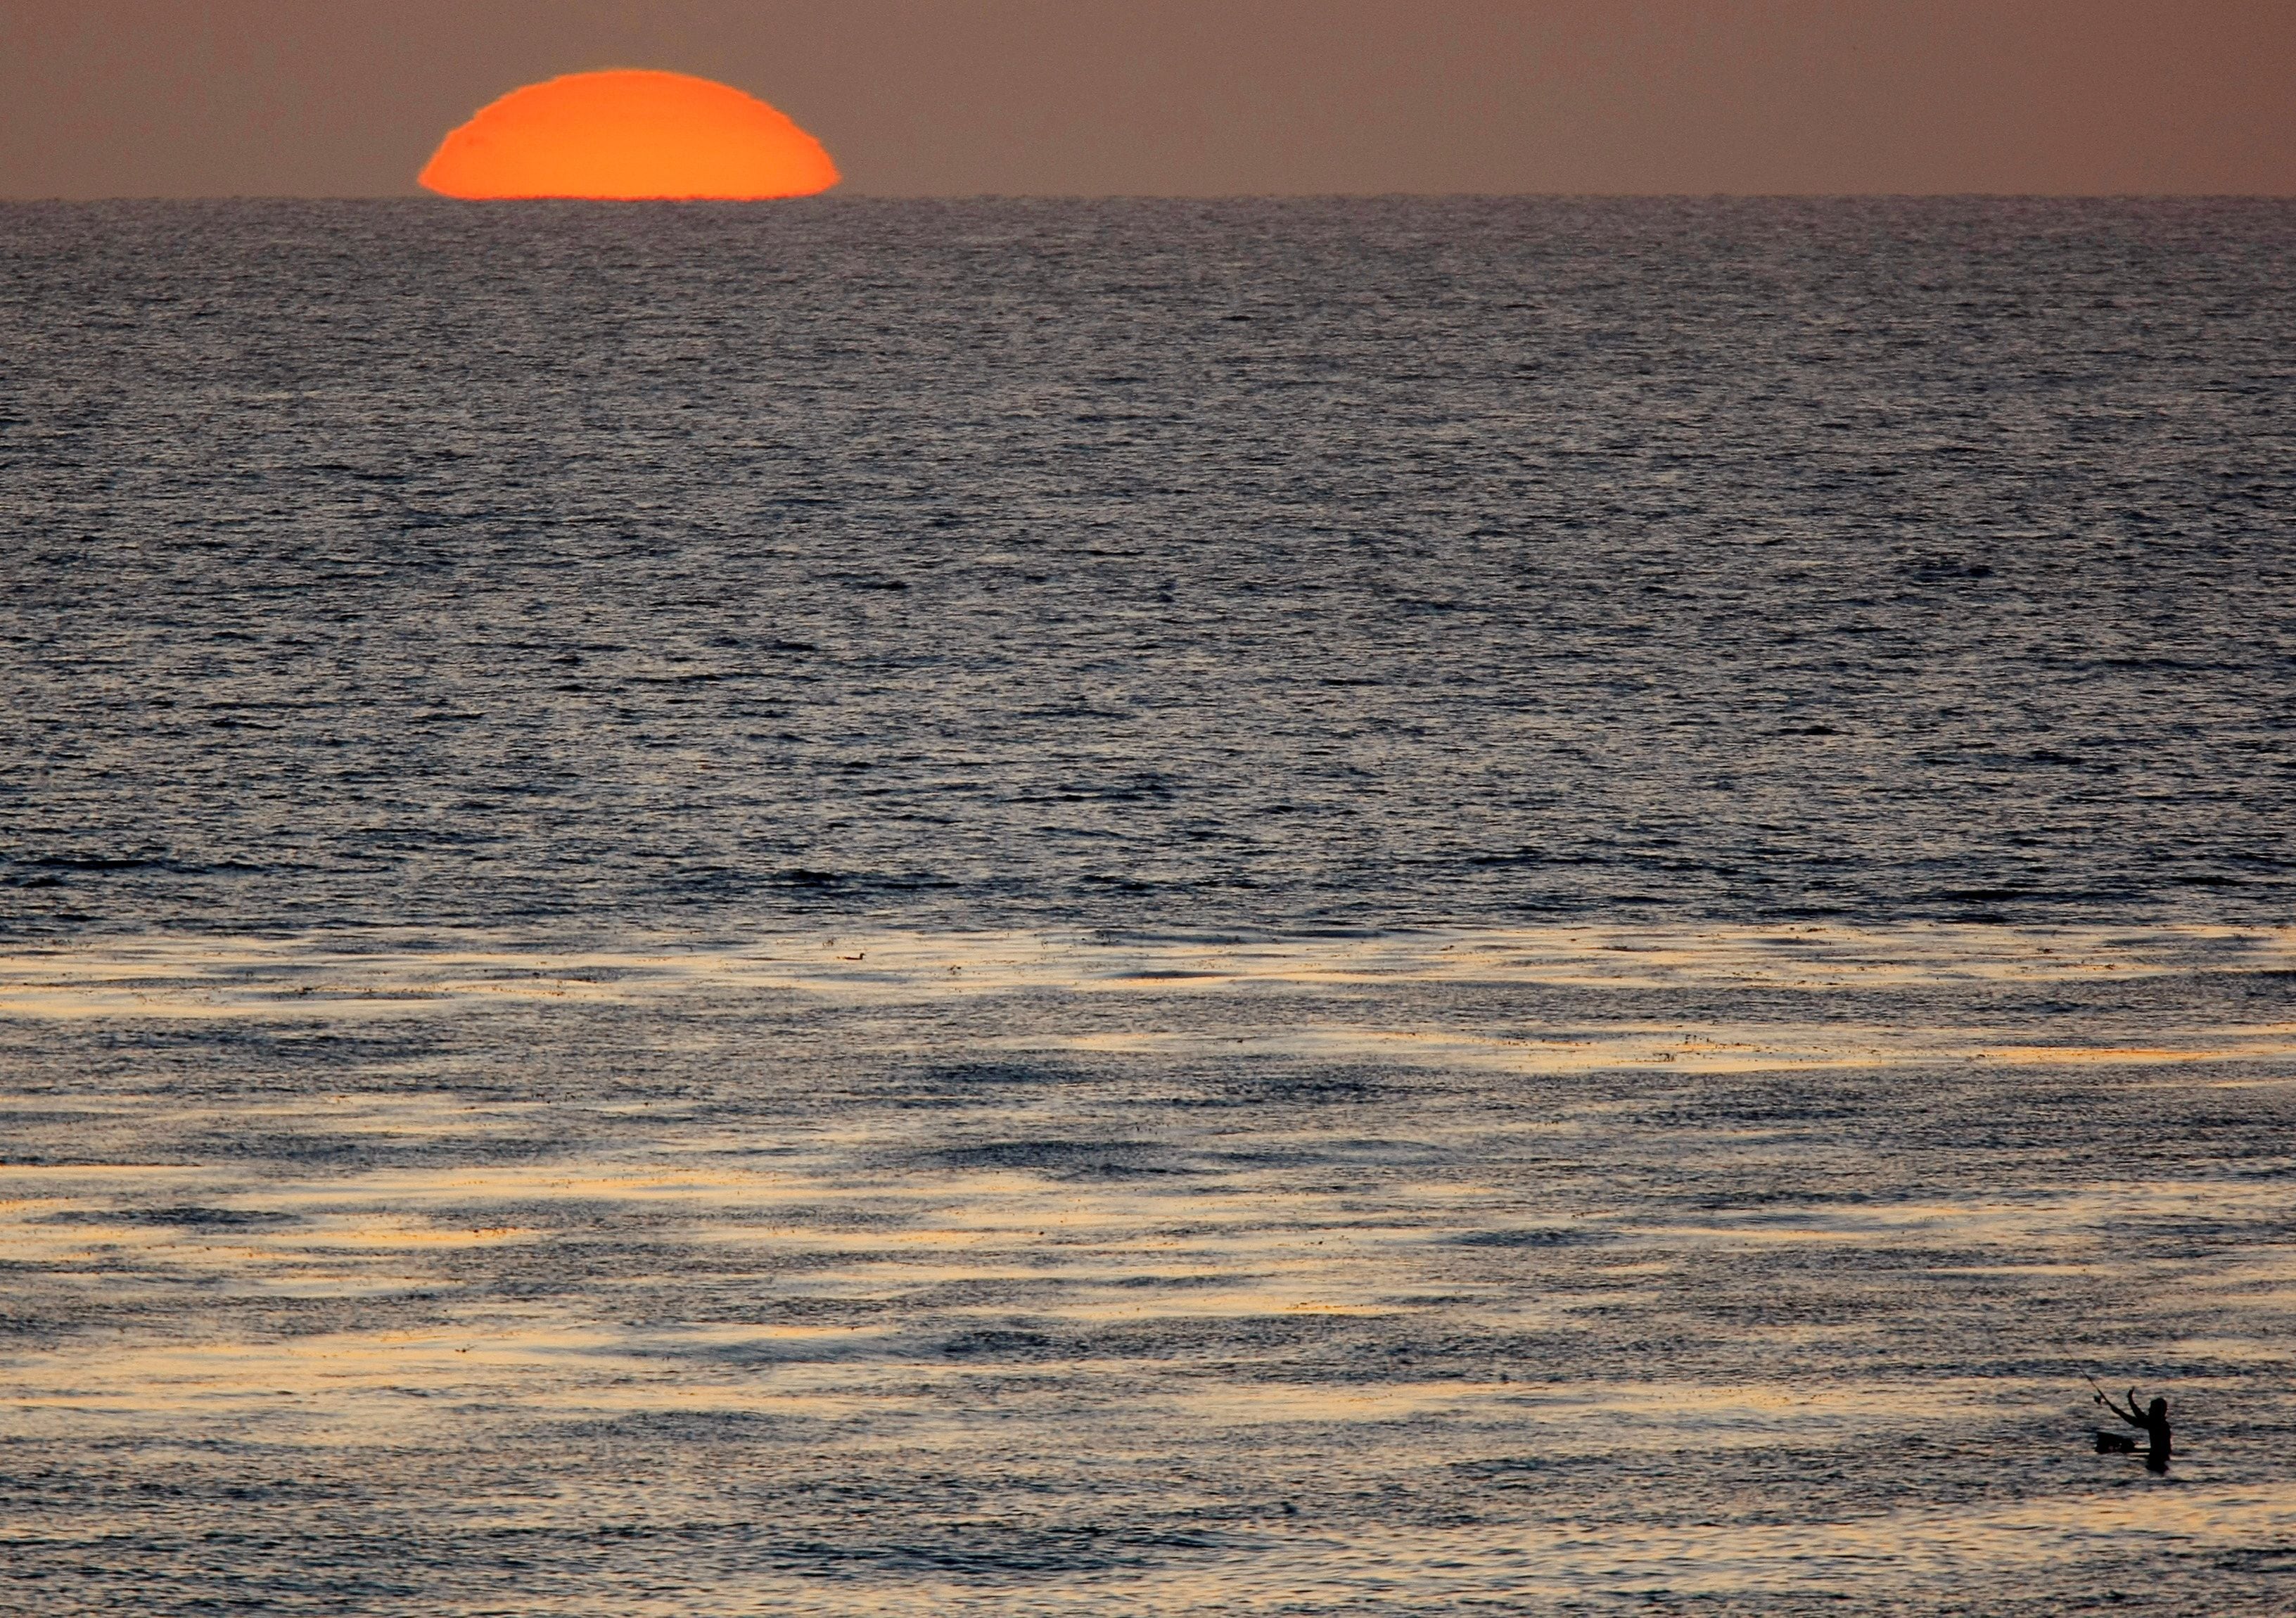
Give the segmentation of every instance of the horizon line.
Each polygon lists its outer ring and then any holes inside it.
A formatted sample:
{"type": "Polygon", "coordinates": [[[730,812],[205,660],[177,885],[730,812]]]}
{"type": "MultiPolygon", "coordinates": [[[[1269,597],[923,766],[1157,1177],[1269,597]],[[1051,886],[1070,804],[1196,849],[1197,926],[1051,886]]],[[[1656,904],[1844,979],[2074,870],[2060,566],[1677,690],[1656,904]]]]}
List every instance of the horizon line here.
{"type": "Polygon", "coordinates": [[[415,202],[470,208],[551,203],[748,206],[857,202],[1171,202],[1398,201],[2296,201],[2296,188],[2286,191],[1528,191],[1130,192],[823,193],[797,197],[738,198],[697,196],[630,198],[561,196],[466,199],[421,192],[312,193],[106,193],[95,195],[0,195],[0,206],[70,206],[112,203],[304,202],[415,202]]]}

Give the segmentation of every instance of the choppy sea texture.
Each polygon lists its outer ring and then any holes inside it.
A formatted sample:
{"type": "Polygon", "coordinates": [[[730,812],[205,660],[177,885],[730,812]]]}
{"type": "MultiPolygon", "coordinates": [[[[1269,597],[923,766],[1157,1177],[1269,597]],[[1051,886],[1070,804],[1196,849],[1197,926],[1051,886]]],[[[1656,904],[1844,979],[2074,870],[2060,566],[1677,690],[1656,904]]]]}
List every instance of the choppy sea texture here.
{"type": "Polygon", "coordinates": [[[2296,944],[2288,908],[2296,669],[2291,205],[2279,203],[2275,202],[812,203],[762,208],[252,203],[0,208],[0,1610],[78,1613],[654,1614],[2285,1611],[2296,1580],[2296,944]],[[2179,1457],[2167,1478],[2090,1449],[2087,1372],[2174,1399],[2179,1457]]]}
{"type": "Polygon", "coordinates": [[[42,947],[1,959],[5,1317],[3,1600],[26,1612],[752,1613],[2060,1612],[2276,1613],[2295,1580],[2296,932],[1931,927],[1541,931],[1248,945],[1109,946],[1032,934],[786,936],[734,954],[676,946],[579,957],[395,939],[351,953],[308,939],[42,947]],[[2091,1450],[2087,1372],[2171,1391],[2183,1448],[2168,1479],[2091,1450]]]}
{"type": "Polygon", "coordinates": [[[731,930],[861,919],[931,931],[1449,926],[1575,918],[2277,922],[2287,909],[2296,714],[2296,207],[2284,203],[1513,201],[800,203],[768,208],[439,203],[17,206],[0,210],[0,927],[18,935],[479,924],[573,935],[675,924],[731,930]]]}

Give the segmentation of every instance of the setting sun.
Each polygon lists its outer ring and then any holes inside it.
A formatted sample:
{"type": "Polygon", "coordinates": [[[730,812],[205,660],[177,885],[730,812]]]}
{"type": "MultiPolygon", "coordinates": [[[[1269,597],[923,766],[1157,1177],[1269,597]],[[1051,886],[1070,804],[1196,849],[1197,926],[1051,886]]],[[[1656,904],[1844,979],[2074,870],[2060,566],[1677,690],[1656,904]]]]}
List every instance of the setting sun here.
{"type": "Polygon", "coordinates": [[[513,91],[486,106],[447,135],[418,178],[426,189],[456,198],[758,199],[808,195],[828,189],[841,177],[822,144],[777,109],[727,86],[687,75],[650,70],[620,70],[564,76],[513,91]]]}

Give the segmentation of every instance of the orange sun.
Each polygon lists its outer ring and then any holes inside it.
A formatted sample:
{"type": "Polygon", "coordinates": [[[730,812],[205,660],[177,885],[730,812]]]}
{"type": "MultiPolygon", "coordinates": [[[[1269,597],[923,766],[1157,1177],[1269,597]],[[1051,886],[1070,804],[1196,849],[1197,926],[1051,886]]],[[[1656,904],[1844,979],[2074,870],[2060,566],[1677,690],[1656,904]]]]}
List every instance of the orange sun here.
{"type": "Polygon", "coordinates": [[[447,135],[418,178],[426,189],[457,198],[758,199],[813,194],[837,184],[840,175],[821,144],[775,108],[729,86],[702,78],[663,71],[620,70],[565,76],[515,90],[486,106],[447,135]]]}

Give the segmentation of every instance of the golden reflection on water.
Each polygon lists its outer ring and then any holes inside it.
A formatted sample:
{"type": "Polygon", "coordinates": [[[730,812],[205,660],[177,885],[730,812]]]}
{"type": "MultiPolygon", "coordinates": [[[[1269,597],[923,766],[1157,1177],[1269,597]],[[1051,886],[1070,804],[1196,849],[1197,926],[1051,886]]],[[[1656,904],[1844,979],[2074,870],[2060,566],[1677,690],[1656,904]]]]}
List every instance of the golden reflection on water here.
{"type": "Polygon", "coordinates": [[[1390,987],[1400,982],[1628,988],[1772,987],[1810,992],[1995,982],[2028,983],[2296,970],[2296,930],[2195,926],[2022,928],[1929,922],[1889,929],[1826,926],[1671,928],[1574,925],[1272,942],[1114,942],[1032,933],[855,932],[767,940],[740,950],[668,940],[654,949],[551,951],[463,934],[386,937],[348,949],[320,934],[299,939],[111,939],[0,953],[0,1015],[247,1014],[315,1000],[332,1015],[424,1009],[461,998],[626,1002],[681,991],[796,990],[856,1000],[957,998],[1026,990],[1175,993],[1262,986],[1390,987]]]}
{"type": "MultiPolygon", "coordinates": [[[[2079,1370],[2139,1349],[2083,1315],[2125,1273],[2159,1309],[2142,1355],[2175,1365],[2186,1409],[2251,1408],[2288,1371],[2296,1270],[2283,1176],[2155,1169],[2102,1179],[1974,1159],[1948,1183],[1866,1196],[1865,1158],[1842,1157],[1845,1195],[1792,1188],[1844,1144],[1820,1124],[1696,1115],[1708,1087],[1990,1069],[2075,1086],[2092,1079],[2275,1102],[2295,1082],[2285,1023],[2031,1032],[2012,1024],[1838,1016],[1836,980],[1862,974],[1896,988],[2284,971],[2291,935],[2194,931],[2070,936],[1925,927],[1898,936],[1532,934],[1216,949],[847,936],[804,954],[382,952],[162,940],[17,955],[0,965],[0,1003],[23,1025],[362,1024],[592,1009],[634,1008],[671,1042],[691,1006],[829,1003],[866,1018],[964,998],[1029,1004],[1021,1027],[957,1028],[955,1049],[1113,1063],[1111,1091],[1069,1080],[947,1112],[903,1103],[727,1120],[704,1106],[586,1092],[564,1101],[404,1080],[184,1096],[134,1074],[70,1102],[77,1124],[38,1161],[0,1162],[0,1247],[39,1308],[91,1324],[48,1340],[14,1338],[0,1369],[12,1432],[62,1452],[201,1439],[299,1452],[322,1470],[382,1446],[402,1454],[626,1419],[703,1416],[794,1424],[816,1466],[853,1472],[997,1454],[1068,1467],[1104,1449],[1152,1473],[1204,1457],[1267,1491],[1212,1554],[1132,1568],[1123,1610],[1287,1611],[1386,1590],[1399,1604],[1582,1598],[1646,1589],[1733,1597],[1865,1579],[2004,1589],[2024,1575],[2066,1578],[2117,1536],[2142,1532],[2194,1555],[2284,1542],[2296,1532],[2296,1484],[2202,1431],[2169,1490],[2139,1492],[2080,1447],[2079,1370]],[[1599,1504],[1604,1478],[1891,1449],[1923,1455],[1885,1499],[1700,1524],[1599,1504]],[[1464,982],[1487,989],[1755,984],[1789,998],[1726,1022],[1512,1014],[1503,1031],[1446,1022],[1398,994],[1464,982]],[[1432,1088],[1337,1114],[1170,1113],[1135,1095],[1210,1072],[1407,1074],[1432,1088]],[[1475,1522],[1398,1526],[1323,1506],[1423,1475],[1468,1476],[1475,1522]],[[2015,1368],[1907,1370],[1944,1355],[1923,1313],[1972,1288],[1997,1290],[2014,1321],[1964,1311],[1948,1331],[2016,1335],[2015,1368]],[[277,1134],[397,1154],[367,1167],[201,1155],[180,1143],[277,1134]],[[2046,1474],[2026,1496],[1949,1507],[1921,1499],[1930,1470],[2015,1464],[2046,1474]],[[1941,1427],[2021,1431],[1978,1458],[1929,1451],[1941,1427]],[[151,1161],[70,1161],[62,1139],[137,1141],[151,1161]],[[592,1136],[521,1161],[512,1150],[578,1117],[592,1136]],[[1090,1154],[1029,1159],[1021,1147],[1099,1130],[1090,1154]],[[1611,1343],[1565,1373],[1552,1345],[1611,1343]],[[288,1330],[275,1311],[308,1304],[339,1312],[288,1330]],[[1635,1369],[1661,1332],[1666,1370],[1635,1369]],[[1167,1167],[1134,1162],[1158,1130],[1167,1167]],[[1772,1277],[1741,1298],[1726,1277],[1772,1277]]],[[[819,1610],[917,1612],[996,1604],[976,1577],[914,1573],[820,1598],[819,1610]]],[[[1024,1611],[1086,1608],[1112,1598],[1100,1575],[1034,1581],[1024,1611]]],[[[20,1139],[63,1105],[52,1090],[0,1095],[20,1139]]],[[[668,1464],[655,1509],[706,1498],[709,1481],[668,1464]]],[[[895,1049],[927,1036],[898,1019],[846,1024],[895,1049]]],[[[556,1505],[488,1507],[565,1522],[585,1499],[572,1479],[556,1505]]],[[[806,1058],[837,1079],[840,1033],[806,1058]]],[[[1188,1491],[1157,1482],[1168,1515],[1188,1491]]]]}

